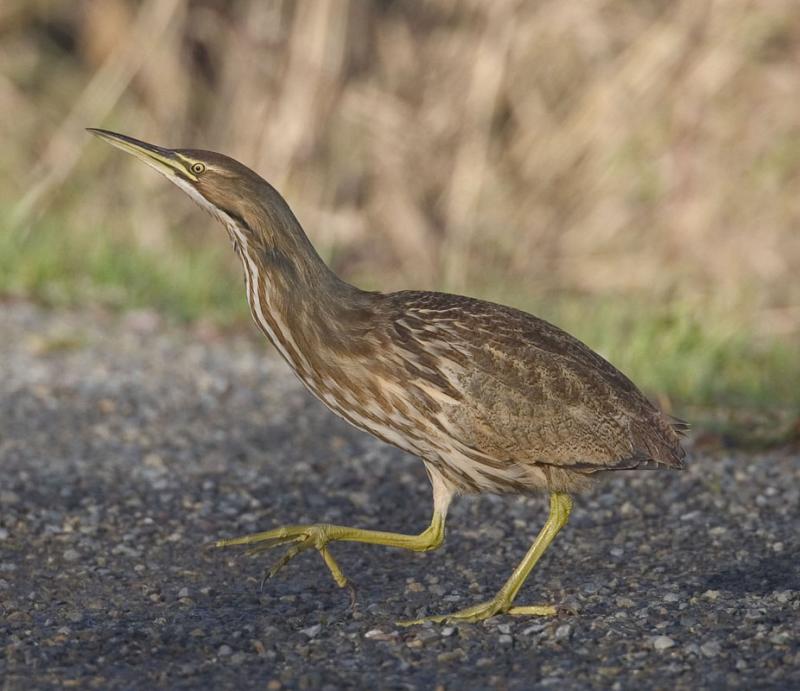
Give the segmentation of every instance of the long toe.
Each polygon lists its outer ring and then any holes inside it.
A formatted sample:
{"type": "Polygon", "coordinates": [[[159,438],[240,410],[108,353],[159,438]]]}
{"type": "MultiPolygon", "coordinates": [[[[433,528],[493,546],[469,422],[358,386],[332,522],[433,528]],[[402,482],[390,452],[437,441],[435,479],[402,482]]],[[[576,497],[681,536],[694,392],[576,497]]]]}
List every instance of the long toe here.
{"type": "Polygon", "coordinates": [[[465,622],[474,622],[486,619],[507,609],[508,605],[496,599],[494,599],[448,614],[430,616],[415,620],[398,622],[398,626],[409,626],[426,622],[441,623],[446,623],[462,621],[465,622]]]}
{"type": "Polygon", "coordinates": [[[216,541],[215,546],[221,548],[236,546],[247,546],[258,545],[258,547],[250,547],[255,550],[260,551],[291,542],[307,539],[317,540],[322,537],[323,527],[313,524],[308,525],[291,525],[281,526],[268,531],[250,534],[233,538],[224,539],[216,541]]]}
{"type": "Polygon", "coordinates": [[[514,606],[507,610],[505,614],[516,616],[555,616],[565,610],[554,605],[531,605],[527,606],[514,606]]]}
{"type": "Polygon", "coordinates": [[[215,547],[246,546],[246,555],[254,556],[283,545],[288,545],[287,551],[273,566],[266,571],[261,582],[262,589],[266,580],[273,577],[296,556],[309,549],[316,549],[320,554],[333,579],[339,587],[344,587],[349,583],[327,547],[331,539],[328,526],[323,524],[282,526],[268,531],[230,539],[218,540],[215,547]]]}
{"type": "Polygon", "coordinates": [[[508,602],[499,598],[494,599],[448,614],[430,616],[415,620],[397,622],[397,626],[408,626],[420,624],[425,622],[442,623],[468,622],[472,623],[484,620],[499,614],[534,616],[552,616],[558,613],[557,607],[550,605],[522,606],[513,606],[508,602]]]}

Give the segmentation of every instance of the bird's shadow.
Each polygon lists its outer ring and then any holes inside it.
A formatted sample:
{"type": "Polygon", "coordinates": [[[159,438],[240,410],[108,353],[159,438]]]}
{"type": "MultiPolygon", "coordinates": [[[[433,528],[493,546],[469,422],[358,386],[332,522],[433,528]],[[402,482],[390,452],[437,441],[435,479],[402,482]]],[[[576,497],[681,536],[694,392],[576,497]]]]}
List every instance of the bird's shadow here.
{"type": "Polygon", "coordinates": [[[800,569],[798,569],[796,555],[786,554],[759,557],[754,556],[752,562],[745,566],[737,564],[728,568],[723,567],[708,577],[707,583],[708,589],[725,591],[735,594],[752,594],[765,595],[775,591],[788,590],[800,590],[800,569]]]}

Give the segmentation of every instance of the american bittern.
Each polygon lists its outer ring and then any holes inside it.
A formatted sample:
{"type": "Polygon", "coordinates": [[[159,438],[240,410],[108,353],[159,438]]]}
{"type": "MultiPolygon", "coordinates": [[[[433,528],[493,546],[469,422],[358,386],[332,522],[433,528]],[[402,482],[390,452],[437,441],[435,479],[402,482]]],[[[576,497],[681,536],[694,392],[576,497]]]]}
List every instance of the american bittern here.
{"type": "Polygon", "coordinates": [[[215,543],[220,547],[248,544],[254,554],[282,544],[290,547],[269,573],[273,575],[302,550],[317,549],[339,587],[348,582],[328,548],[332,541],[345,540],[427,552],[443,542],[445,517],[452,497],[461,492],[527,493],[545,489],[550,495],[550,516],[527,554],[493,599],[463,610],[429,619],[477,621],[499,613],[549,615],[557,612],[553,605],[515,606],[514,599],[535,564],[568,519],[572,506],[571,494],[590,485],[599,474],[649,465],[680,469],[685,454],[679,441],[686,424],[664,417],[627,377],[581,342],[551,324],[516,309],[471,298],[432,292],[367,293],[341,280],[321,260],[282,196],[258,175],[233,159],[210,151],[161,148],[120,134],[93,129],[94,134],[144,161],[171,180],[223,224],[243,265],[248,303],[255,321],[306,387],[335,413],[358,428],[422,458],[433,487],[433,516],[429,527],[416,536],[326,524],[292,525],[215,543]]]}

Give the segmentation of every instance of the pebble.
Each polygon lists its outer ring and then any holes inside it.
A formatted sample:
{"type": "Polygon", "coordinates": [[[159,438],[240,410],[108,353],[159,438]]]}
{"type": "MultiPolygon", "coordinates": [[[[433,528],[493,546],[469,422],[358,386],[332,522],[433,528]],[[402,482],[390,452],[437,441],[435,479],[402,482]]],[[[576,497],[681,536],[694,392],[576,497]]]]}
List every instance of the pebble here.
{"type": "Polygon", "coordinates": [[[671,638],[667,636],[662,635],[653,637],[652,642],[653,646],[656,651],[661,651],[666,650],[675,646],[675,641],[671,638]]]}
{"type": "Polygon", "coordinates": [[[721,647],[719,642],[715,641],[709,641],[704,643],[700,647],[700,652],[706,657],[715,657],[721,653],[721,647]]]}
{"type": "Polygon", "coordinates": [[[300,629],[300,633],[310,639],[315,637],[319,634],[322,629],[322,624],[316,624],[306,628],[300,629]]]}
{"type": "Polygon", "coordinates": [[[365,638],[373,640],[386,640],[386,634],[382,630],[378,629],[374,629],[367,631],[364,635],[365,638]]]}
{"type": "Polygon", "coordinates": [[[424,626],[417,632],[417,638],[424,643],[430,642],[438,639],[440,634],[437,628],[424,626]]]}
{"type": "Polygon", "coordinates": [[[78,551],[72,548],[69,548],[63,552],[62,556],[65,561],[70,562],[75,562],[79,560],[81,555],[78,551]]]}
{"type": "Polygon", "coordinates": [[[776,645],[785,645],[789,643],[793,640],[793,636],[789,632],[783,631],[779,631],[770,635],[769,640],[772,643],[776,645]]]}
{"type": "Polygon", "coordinates": [[[128,546],[124,544],[118,544],[112,548],[111,553],[114,555],[123,555],[132,558],[138,558],[141,556],[141,552],[134,548],[128,546]]]}
{"type": "Polygon", "coordinates": [[[18,504],[20,501],[20,497],[17,493],[10,490],[2,490],[0,493],[0,505],[12,506],[18,504]]]}
{"type": "Polygon", "coordinates": [[[522,636],[529,636],[537,634],[542,632],[548,625],[544,622],[533,624],[525,628],[522,632],[522,636]]]}
{"type": "Polygon", "coordinates": [[[464,655],[464,651],[460,649],[454,649],[454,650],[441,653],[437,654],[437,661],[441,663],[446,663],[463,660],[464,655]]]}
{"type": "Polygon", "coordinates": [[[556,641],[564,641],[569,640],[572,634],[572,628],[570,624],[562,624],[556,629],[554,637],[556,641]]]}
{"type": "Polygon", "coordinates": [[[697,643],[691,642],[682,647],[686,654],[695,655],[700,655],[700,648],[697,643]]]}

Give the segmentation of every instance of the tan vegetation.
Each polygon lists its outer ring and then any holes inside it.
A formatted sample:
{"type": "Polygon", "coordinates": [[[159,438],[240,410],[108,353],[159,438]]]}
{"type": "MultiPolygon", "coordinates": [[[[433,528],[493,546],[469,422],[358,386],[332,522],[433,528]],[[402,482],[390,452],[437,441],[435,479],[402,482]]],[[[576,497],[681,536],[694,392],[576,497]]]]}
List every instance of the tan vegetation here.
{"type": "Polygon", "coordinates": [[[208,2],[172,0],[70,2],[6,0],[0,10],[0,194],[22,235],[36,232],[36,218],[58,218],[65,234],[107,233],[165,253],[222,241],[217,229],[155,175],[91,141],[81,128],[100,125],[169,146],[193,146],[224,151],[252,166],[285,194],[316,244],[339,271],[365,285],[435,287],[478,293],[532,294],[573,293],[687,301],[697,308],[747,309],[749,327],[761,334],[797,339],[800,320],[800,7],[795,0],[676,0],[404,1],[328,0],[208,2]]]}

